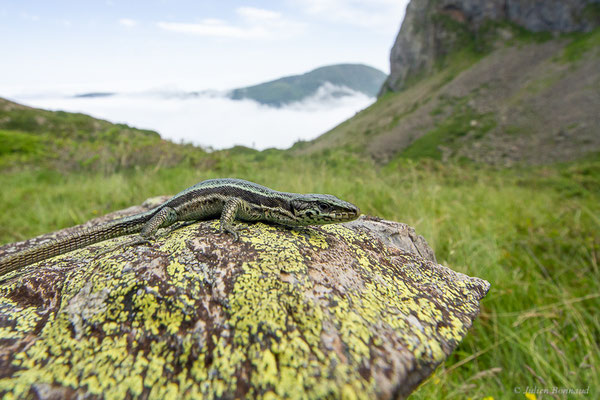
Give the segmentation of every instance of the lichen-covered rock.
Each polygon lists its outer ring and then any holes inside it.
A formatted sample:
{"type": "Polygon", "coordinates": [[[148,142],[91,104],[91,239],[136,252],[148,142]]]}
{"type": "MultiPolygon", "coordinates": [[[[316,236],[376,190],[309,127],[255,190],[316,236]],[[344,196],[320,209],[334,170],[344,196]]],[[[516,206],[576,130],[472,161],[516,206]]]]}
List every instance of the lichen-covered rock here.
{"type": "MultiPolygon", "coordinates": [[[[0,278],[0,397],[7,398],[143,398],[162,399],[251,397],[256,398],[404,398],[446,358],[466,334],[478,312],[480,299],[484,297],[490,285],[481,279],[467,277],[434,263],[425,242],[402,224],[363,218],[350,224],[291,229],[259,223],[250,224],[235,243],[230,235],[219,234],[217,221],[197,223],[167,231],[151,246],[131,247],[109,251],[129,238],[113,239],[33,265],[0,278]],[[410,251],[424,254],[428,260],[410,251]]],[[[15,246],[0,247],[0,256],[15,246]]]]}

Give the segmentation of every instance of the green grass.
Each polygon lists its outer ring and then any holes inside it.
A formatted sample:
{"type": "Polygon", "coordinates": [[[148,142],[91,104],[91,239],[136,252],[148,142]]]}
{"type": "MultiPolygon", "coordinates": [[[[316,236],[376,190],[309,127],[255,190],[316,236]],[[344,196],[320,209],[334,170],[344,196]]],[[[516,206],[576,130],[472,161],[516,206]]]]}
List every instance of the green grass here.
{"type": "Polygon", "coordinates": [[[596,398],[600,385],[600,267],[600,156],[576,163],[531,169],[499,170],[479,165],[461,165],[426,159],[399,159],[383,168],[341,151],[330,151],[326,157],[316,155],[290,158],[289,153],[274,150],[261,152],[238,148],[206,155],[206,168],[173,167],[128,169],[112,174],[89,171],[61,174],[44,170],[14,170],[0,175],[0,202],[8,212],[0,213],[0,242],[6,243],[80,223],[107,212],[136,204],[151,196],[173,193],[206,178],[233,176],[253,180],[281,190],[332,193],[359,205],[364,213],[407,223],[424,236],[435,251],[439,262],[461,272],[486,279],[493,285],[482,303],[482,312],[468,335],[446,362],[410,397],[416,399],[478,399],[488,396],[498,399],[526,398],[513,392],[516,386],[523,391],[528,387],[590,388],[589,398],[596,398]]]}
{"type": "Polygon", "coordinates": [[[573,40],[565,47],[562,56],[557,60],[564,63],[572,63],[577,61],[583,57],[583,55],[591,51],[596,50],[600,47],[600,27],[591,32],[587,33],[581,33],[573,34],[573,40]]]}
{"type": "Polygon", "coordinates": [[[478,140],[497,125],[493,113],[477,113],[473,108],[468,105],[468,97],[462,97],[460,98],[443,98],[439,106],[432,110],[432,115],[437,116],[444,113],[445,108],[451,107],[451,112],[447,117],[442,119],[434,128],[430,130],[421,137],[415,140],[405,149],[400,153],[399,157],[416,159],[425,157],[440,160],[442,156],[441,146],[452,148],[462,146],[461,138],[465,138],[465,140],[478,140]]]}

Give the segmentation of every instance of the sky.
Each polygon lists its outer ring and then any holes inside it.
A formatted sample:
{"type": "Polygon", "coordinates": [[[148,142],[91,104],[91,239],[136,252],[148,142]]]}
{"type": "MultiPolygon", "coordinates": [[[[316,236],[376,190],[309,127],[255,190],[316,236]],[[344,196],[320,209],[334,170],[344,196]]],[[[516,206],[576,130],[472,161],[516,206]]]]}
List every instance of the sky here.
{"type": "Polygon", "coordinates": [[[389,53],[401,23],[408,0],[259,0],[255,1],[157,0],[136,1],[102,0],[94,1],[0,0],[0,48],[3,54],[0,64],[0,97],[21,96],[26,94],[57,93],[79,93],[91,91],[130,92],[161,89],[190,91],[208,89],[225,90],[271,80],[282,76],[303,73],[321,66],[339,63],[364,63],[389,73],[389,53]]]}

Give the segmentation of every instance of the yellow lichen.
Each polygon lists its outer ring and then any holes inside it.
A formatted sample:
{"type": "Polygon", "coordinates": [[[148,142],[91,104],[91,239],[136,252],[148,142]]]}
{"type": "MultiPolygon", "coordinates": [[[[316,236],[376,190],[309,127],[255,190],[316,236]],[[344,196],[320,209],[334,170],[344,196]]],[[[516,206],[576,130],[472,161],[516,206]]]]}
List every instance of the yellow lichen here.
{"type": "MultiPolygon", "coordinates": [[[[364,376],[359,369],[370,365],[373,346],[383,346],[386,340],[379,327],[396,334],[404,347],[426,362],[437,363],[445,357],[439,341],[457,343],[465,333],[465,322],[452,312],[442,317],[439,302],[422,294],[415,283],[426,285],[440,279],[426,268],[417,270],[394,264],[382,265],[363,245],[372,241],[368,236],[340,225],[284,231],[279,227],[256,223],[241,233],[239,246],[246,246],[238,258],[219,267],[211,264],[211,254],[191,253],[188,241],[216,252],[223,250],[204,237],[198,237],[198,224],[180,229],[158,240],[154,251],[166,256],[165,265],[139,264],[134,268],[128,266],[140,255],[132,249],[96,258],[83,268],[67,269],[61,282],[60,305],[43,319],[34,305],[23,306],[9,297],[23,279],[36,274],[36,268],[30,267],[0,287],[0,310],[5,321],[15,321],[0,328],[0,341],[19,341],[29,337],[30,343],[10,355],[11,375],[0,379],[0,391],[7,399],[25,397],[36,383],[72,389],[82,388],[87,393],[113,400],[144,395],[152,399],[215,398],[234,393],[241,379],[246,383],[249,396],[263,399],[339,397],[348,399],[372,398],[378,389],[374,375],[364,376]],[[342,291],[330,290],[318,295],[311,273],[310,259],[330,251],[328,236],[340,238],[348,261],[332,267],[354,273],[361,283],[359,287],[349,286],[342,291]],[[336,351],[324,347],[324,326],[327,322],[337,332],[341,345],[336,351]],[[438,329],[436,322],[443,318],[445,323],[438,329]]],[[[448,301],[477,302],[462,281],[444,292],[448,301]]],[[[69,260],[93,254],[89,248],[47,262],[55,268],[67,267],[69,260]]],[[[203,232],[216,232],[219,222],[202,223],[203,232]]],[[[99,249],[111,248],[125,238],[97,244],[99,249]]],[[[384,248],[379,248],[381,259],[392,260],[384,248]]],[[[412,264],[420,262],[402,255],[412,264]]]]}

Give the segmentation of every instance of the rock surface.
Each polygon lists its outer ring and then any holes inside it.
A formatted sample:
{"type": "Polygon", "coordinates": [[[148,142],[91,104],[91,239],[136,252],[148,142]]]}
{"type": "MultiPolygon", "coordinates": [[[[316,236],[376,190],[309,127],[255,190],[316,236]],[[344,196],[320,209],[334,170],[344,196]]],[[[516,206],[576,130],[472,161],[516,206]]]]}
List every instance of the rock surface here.
{"type": "MultiPolygon", "coordinates": [[[[228,235],[219,234],[217,220],[178,227],[162,234],[153,245],[109,251],[129,238],[110,240],[33,265],[0,278],[0,395],[4,398],[154,398],[158,399],[251,397],[256,398],[404,398],[449,355],[466,334],[478,312],[479,302],[489,290],[489,283],[453,271],[434,262],[433,253],[422,238],[404,224],[363,217],[352,223],[294,230],[260,223],[248,225],[237,243],[228,235]]],[[[48,239],[47,235],[25,243],[0,247],[0,256],[14,249],[48,239]]],[[[117,216],[143,211],[139,207],[126,210],[117,216]]],[[[114,215],[89,222],[90,226],[109,219],[114,215]]]]}
{"type": "Polygon", "coordinates": [[[534,32],[552,32],[556,33],[589,31],[600,25],[600,0],[491,0],[487,1],[475,0],[412,0],[408,5],[403,23],[390,53],[390,75],[384,84],[380,93],[403,90],[410,78],[430,71],[439,59],[457,48],[461,43],[461,35],[476,34],[480,27],[488,21],[511,23],[534,32]]]}

